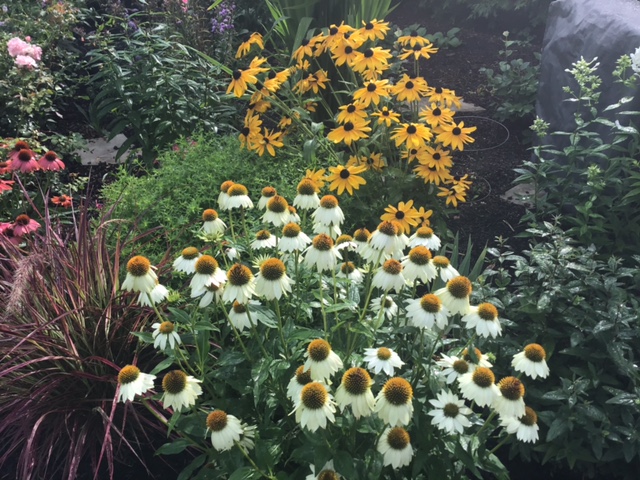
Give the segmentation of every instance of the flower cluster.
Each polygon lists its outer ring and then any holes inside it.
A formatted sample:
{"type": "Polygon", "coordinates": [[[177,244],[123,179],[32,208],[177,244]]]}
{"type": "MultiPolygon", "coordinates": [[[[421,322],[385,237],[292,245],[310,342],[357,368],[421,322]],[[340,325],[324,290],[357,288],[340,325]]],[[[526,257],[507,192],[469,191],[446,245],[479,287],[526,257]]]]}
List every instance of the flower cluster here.
{"type": "Polygon", "coordinates": [[[20,68],[33,69],[37,67],[37,62],[41,61],[42,52],[42,48],[36,45],[30,44],[31,38],[27,36],[24,41],[18,37],[11,38],[7,43],[8,52],[10,56],[14,58],[15,65],[20,68]]]}
{"type": "Polygon", "coordinates": [[[215,15],[211,20],[211,32],[215,35],[222,35],[229,31],[234,29],[234,15],[236,7],[235,3],[231,0],[225,0],[218,4],[213,11],[215,15]]]}

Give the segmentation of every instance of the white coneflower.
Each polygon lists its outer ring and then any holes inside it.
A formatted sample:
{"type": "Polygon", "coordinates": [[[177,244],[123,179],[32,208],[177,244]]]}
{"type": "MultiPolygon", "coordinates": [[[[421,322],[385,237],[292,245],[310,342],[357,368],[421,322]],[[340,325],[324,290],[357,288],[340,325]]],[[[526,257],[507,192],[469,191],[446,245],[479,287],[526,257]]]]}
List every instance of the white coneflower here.
{"type": "Polygon", "coordinates": [[[125,280],[121,285],[121,289],[126,291],[141,292],[151,292],[156,285],[158,280],[156,275],[151,266],[150,262],[146,257],[140,256],[133,256],[127,263],[127,274],[125,280]]]}
{"type": "Polygon", "coordinates": [[[212,209],[205,209],[202,215],[203,224],[201,228],[202,228],[203,232],[209,235],[222,235],[227,227],[225,223],[218,217],[218,213],[212,209]]]}
{"type": "Polygon", "coordinates": [[[409,239],[404,232],[404,229],[401,223],[393,220],[394,225],[395,225],[397,230],[396,237],[396,250],[392,253],[393,257],[399,259],[403,257],[403,250],[407,247],[409,243],[409,239]]]}
{"type": "Polygon", "coordinates": [[[225,202],[226,210],[231,210],[236,208],[240,208],[249,209],[253,208],[253,203],[248,195],[248,191],[245,186],[237,183],[232,184],[227,191],[228,197],[225,202]]]}
{"type": "Polygon", "coordinates": [[[409,254],[403,258],[402,262],[403,268],[403,276],[410,282],[412,282],[419,278],[424,283],[431,281],[437,277],[437,272],[431,260],[432,256],[428,248],[424,246],[416,246],[410,250],[409,254]]]}
{"type": "Polygon", "coordinates": [[[261,192],[261,196],[258,202],[257,207],[259,209],[266,209],[268,201],[277,195],[277,191],[274,187],[268,186],[263,188],[261,192]]]}
{"type": "Polygon", "coordinates": [[[271,258],[262,263],[260,270],[256,277],[256,281],[255,290],[257,295],[262,296],[269,300],[279,299],[291,291],[291,284],[295,282],[287,276],[285,264],[280,260],[275,258],[271,258]]]}
{"type": "Polygon", "coordinates": [[[168,342],[171,349],[174,349],[176,345],[180,345],[181,340],[178,334],[175,330],[175,327],[173,323],[169,321],[165,321],[161,323],[155,323],[152,325],[153,331],[152,336],[154,339],[154,348],[158,348],[161,350],[165,350],[168,342]]]}
{"type": "Polygon", "coordinates": [[[525,388],[522,382],[514,376],[502,378],[498,384],[499,395],[493,401],[492,406],[497,413],[502,417],[514,417],[518,418],[525,414],[525,405],[524,400],[525,388]]]}
{"type": "Polygon", "coordinates": [[[230,323],[237,329],[241,332],[246,328],[248,329],[255,325],[256,325],[256,321],[248,315],[247,305],[259,305],[259,302],[251,300],[248,304],[239,303],[239,302],[235,300],[228,314],[230,323]]]}
{"type": "Polygon", "coordinates": [[[342,381],[336,392],[335,399],[338,406],[343,410],[350,405],[355,418],[358,419],[362,416],[369,416],[373,411],[375,400],[371,388],[373,382],[367,371],[358,367],[353,367],[346,371],[342,378],[342,381]]]}
{"type": "Polygon", "coordinates": [[[461,358],[468,362],[474,368],[478,366],[489,368],[494,367],[489,361],[487,356],[482,353],[480,349],[474,347],[473,356],[466,347],[461,354],[461,358]]]}
{"type": "Polygon", "coordinates": [[[475,402],[480,407],[491,405],[499,394],[498,388],[495,384],[495,377],[493,373],[489,368],[483,367],[478,367],[473,370],[463,375],[458,378],[461,393],[467,399],[475,402]]]}
{"type": "Polygon", "coordinates": [[[395,469],[397,469],[410,464],[413,456],[413,450],[410,441],[410,437],[407,431],[401,427],[394,427],[385,429],[377,445],[377,449],[383,456],[383,465],[390,465],[395,469]]]}
{"type": "Polygon", "coordinates": [[[117,400],[119,402],[133,401],[136,395],[143,395],[145,392],[154,387],[155,375],[147,374],[141,372],[138,367],[131,365],[127,365],[122,368],[118,374],[118,382],[120,387],[117,400]]]}
{"type": "Polygon", "coordinates": [[[445,287],[438,290],[433,293],[439,297],[445,307],[453,314],[459,313],[462,315],[466,315],[470,310],[470,305],[469,301],[472,290],[472,285],[470,281],[467,277],[459,276],[448,281],[445,287]]]}
{"type": "Polygon", "coordinates": [[[449,356],[445,354],[440,354],[441,358],[435,363],[444,369],[437,374],[444,377],[447,384],[454,383],[460,376],[472,371],[476,368],[475,364],[468,363],[467,361],[456,356],[449,356]]]}
{"type": "Polygon", "coordinates": [[[402,273],[403,269],[402,265],[398,260],[390,259],[383,264],[382,268],[377,271],[372,280],[372,285],[385,291],[394,290],[399,293],[405,285],[406,281],[402,273]]]}
{"type": "Polygon", "coordinates": [[[289,222],[293,223],[298,224],[302,221],[295,207],[289,205],[288,209],[289,213],[289,222]]]}
{"type": "Polygon", "coordinates": [[[320,206],[320,199],[317,194],[318,190],[317,184],[312,179],[305,178],[297,185],[297,194],[292,204],[297,208],[304,210],[314,209],[320,206]]]}
{"type": "Polygon", "coordinates": [[[313,381],[311,378],[310,370],[304,371],[304,365],[302,365],[297,368],[293,377],[291,378],[287,387],[287,395],[292,402],[296,403],[299,399],[302,388],[307,384],[313,381]]]}
{"type": "Polygon", "coordinates": [[[304,480],[339,480],[343,477],[335,471],[334,466],[333,460],[329,460],[320,471],[316,475],[316,470],[314,465],[310,466],[312,474],[306,476],[304,480]]]}
{"type": "Polygon", "coordinates": [[[431,423],[441,430],[451,433],[463,433],[464,427],[469,427],[471,423],[466,416],[472,413],[471,409],[465,406],[464,401],[450,391],[438,392],[437,399],[428,400],[436,408],[428,412],[428,415],[434,417],[431,423]]]}
{"type": "Polygon", "coordinates": [[[325,270],[331,271],[336,269],[338,259],[342,259],[341,254],[335,249],[333,240],[327,234],[318,234],[313,240],[311,246],[309,246],[305,252],[304,261],[310,268],[316,267],[319,273],[325,270]]]}
{"type": "Polygon", "coordinates": [[[364,360],[367,364],[368,368],[374,372],[374,374],[379,374],[382,370],[390,377],[394,375],[394,368],[401,368],[404,363],[395,351],[386,347],[380,347],[378,348],[368,348],[364,350],[365,353],[364,360]]]}
{"type": "Polygon", "coordinates": [[[338,356],[331,348],[330,344],[326,341],[322,339],[316,339],[311,341],[305,353],[306,360],[304,366],[304,371],[311,370],[311,377],[313,380],[326,381],[330,380],[331,375],[344,367],[342,361],[338,356]]]}
{"type": "Polygon", "coordinates": [[[343,212],[339,206],[337,198],[332,195],[325,195],[321,200],[318,208],[313,212],[311,216],[314,221],[314,232],[330,234],[323,231],[321,232],[316,229],[317,224],[340,236],[340,226],[344,221],[345,217],[343,212]]]}
{"type": "Polygon", "coordinates": [[[296,416],[296,420],[302,427],[314,432],[319,428],[326,428],[328,419],[331,423],[335,421],[335,403],[325,384],[317,381],[314,381],[307,384],[302,388],[299,399],[294,409],[296,416]]]}
{"type": "Polygon", "coordinates": [[[483,338],[491,337],[495,338],[501,334],[501,326],[498,317],[498,312],[496,307],[489,303],[483,303],[477,306],[471,306],[469,312],[461,318],[468,329],[476,328],[476,334],[483,338]]]}
{"type": "Polygon", "coordinates": [[[395,377],[388,380],[376,397],[374,409],[378,416],[386,423],[392,426],[396,426],[407,425],[411,420],[413,413],[413,403],[412,405],[413,392],[412,388],[408,381],[400,377],[395,377]]]}
{"type": "Polygon", "coordinates": [[[166,299],[169,294],[168,289],[161,284],[157,283],[155,287],[149,292],[140,292],[138,299],[138,305],[152,307],[166,299]]]}
{"type": "Polygon", "coordinates": [[[525,412],[520,418],[513,417],[501,418],[501,425],[506,427],[507,432],[511,434],[515,433],[518,440],[526,443],[530,442],[533,443],[538,440],[538,433],[539,427],[537,424],[537,415],[533,409],[527,406],[525,408],[525,412]]]}
{"type": "Polygon", "coordinates": [[[335,240],[336,249],[340,251],[353,252],[357,251],[358,245],[357,243],[353,241],[353,237],[347,234],[342,234],[335,240]]]}
{"type": "Polygon", "coordinates": [[[378,226],[376,230],[371,235],[368,242],[369,246],[378,252],[383,251],[388,254],[392,254],[401,249],[397,238],[398,228],[393,222],[383,221],[378,226]]]}
{"type": "Polygon", "coordinates": [[[199,302],[199,308],[204,308],[211,304],[215,297],[216,301],[221,300],[224,286],[224,284],[218,286],[211,284],[205,288],[205,293],[201,298],[199,302]]]}
{"type": "Polygon", "coordinates": [[[285,198],[276,194],[267,203],[265,212],[262,217],[263,222],[270,223],[276,227],[282,226],[290,222],[289,206],[285,198]]]}
{"type": "Polygon", "coordinates": [[[429,227],[423,226],[418,229],[409,239],[410,243],[409,244],[412,248],[420,245],[424,246],[433,252],[437,251],[441,245],[441,240],[434,234],[433,230],[429,227]]]}
{"type": "Polygon", "coordinates": [[[197,397],[202,394],[202,390],[199,384],[201,381],[194,378],[179,370],[175,370],[167,373],[163,378],[162,385],[164,392],[161,401],[165,409],[171,408],[179,412],[184,407],[189,407],[195,404],[197,397]]]}
{"type": "Polygon", "coordinates": [[[211,255],[202,255],[197,259],[195,266],[195,273],[190,283],[191,291],[191,297],[194,298],[203,294],[209,285],[221,286],[226,280],[225,272],[219,268],[218,262],[211,255]]]}
{"type": "Polygon", "coordinates": [[[250,245],[253,250],[256,250],[268,248],[274,248],[277,242],[277,238],[273,235],[267,230],[260,230],[255,234],[255,239],[250,245]]]}
{"type": "Polygon", "coordinates": [[[541,345],[533,343],[526,346],[523,351],[514,355],[511,364],[516,371],[526,373],[524,374],[534,379],[538,377],[545,378],[549,375],[550,371],[545,359],[546,359],[546,354],[545,350],[541,345]]]}
{"type": "Polygon", "coordinates": [[[441,330],[445,329],[448,324],[449,310],[443,306],[441,300],[434,294],[424,294],[421,298],[410,300],[406,308],[407,315],[412,325],[421,328],[433,328],[434,324],[441,330]]]}
{"type": "Polygon", "coordinates": [[[388,295],[384,295],[371,300],[370,305],[372,312],[376,313],[376,318],[381,310],[383,310],[385,316],[388,320],[392,320],[396,316],[398,312],[398,305],[394,301],[392,296],[388,295]]]}
{"type": "Polygon", "coordinates": [[[340,265],[339,271],[336,276],[342,278],[346,278],[355,284],[359,284],[362,283],[364,277],[362,273],[356,266],[353,262],[345,262],[340,265]]]}
{"type": "Polygon", "coordinates": [[[185,273],[189,274],[193,274],[195,271],[195,264],[198,259],[202,255],[197,248],[193,247],[188,247],[183,249],[181,255],[173,261],[173,266],[174,270],[185,273]]]}
{"type": "Polygon", "coordinates": [[[459,272],[451,265],[449,259],[443,256],[436,256],[431,260],[434,266],[439,274],[441,279],[445,282],[447,282],[452,279],[459,276],[459,272]]]}
{"type": "Polygon", "coordinates": [[[279,242],[278,245],[279,250],[283,252],[290,253],[296,251],[302,251],[311,243],[311,239],[303,232],[298,224],[294,223],[289,223],[283,227],[282,233],[282,237],[279,242]]]}
{"type": "Polygon", "coordinates": [[[220,191],[218,198],[218,205],[221,210],[227,210],[226,203],[229,197],[228,192],[229,188],[235,183],[229,179],[221,184],[220,191]]]}
{"type": "Polygon", "coordinates": [[[206,420],[207,429],[206,434],[211,433],[211,441],[214,448],[218,451],[225,451],[230,449],[240,440],[243,430],[240,420],[235,417],[221,410],[215,410],[208,414],[206,420]]]}
{"type": "Polygon", "coordinates": [[[255,293],[255,278],[251,271],[247,266],[237,263],[236,263],[227,271],[227,283],[224,290],[222,298],[224,302],[230,302],[237,301],[243,304],[248,302],[255,293]]]}
{"type": "Polygon", "coordinates": [[[353,241],[357,246],[357,253],[361,253],[363,249],[368,245],[369,238],[371,237],[371,233],[365,228],[360,228],[354,232],[353,237],[353,241]]]}

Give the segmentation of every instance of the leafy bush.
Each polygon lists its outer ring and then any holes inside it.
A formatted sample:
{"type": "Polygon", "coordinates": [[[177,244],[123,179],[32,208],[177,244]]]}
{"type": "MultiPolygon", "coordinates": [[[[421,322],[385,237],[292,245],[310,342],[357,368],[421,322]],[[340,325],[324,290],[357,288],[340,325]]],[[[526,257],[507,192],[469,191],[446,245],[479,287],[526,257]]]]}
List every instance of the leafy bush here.
{"type": "MultiPolygon", "coordinates": [[[[499,64],[499,71],[487,68],[481,68],[480,72],[486,75],[490,94],[494,97],[491,105],[495,110],[495,116],[499,121],[512,120],[527,120],[533,116],[538,86],[539,65],[534,65],[521,59],[510,59],[515,52],[511,48],[515,46],[528,46],[529,42],[523,41],[509,40],[509,32],[503,32],[505,49],[498,51],[503,59],[499,64]]],[[[540,61],[540,53],[535,52],[536,60],[540,61]]]]}
{"type": "MultiPolygon", "coordinates": [[[[540,143],[532,149],[537,160],[525,162],[515,182],[533,184],[536,190],[532,200],[534,208],[525,219],[536,220],[563,213],[562,224],[569,228],[568,233],[585,245],[595,244],[601,254],[631,255],[637,252],[637,240],[640,233],[640,212],[636,207],[640,194],[640,135],[635,120],[640,112],[625,110],[625,105],[632,100],[640,73],[627,74],[632,64],[630,55],[624,55],[617,61],[617,67],[613,73],[615,81],[625,84],[628,94],[612,105],[600,106],[599,100],[602,81],[597,72],[598,65],[595,59],[589,62],[582,59],[574,63],[569,71],[576,80],[577,88],[565,87],[564,91],[571,95],[565,101],[574,106],[574,130],[550,132],[556,145],[540,143]]],[[[537,119],[532,128],[544,143],[549,125],[542,119],[537,119]]]]}
{"type": "Polygon", "coordinates": [[[597,247],[579,247],[569,236],[555,225],[547,223],[539,228],[528,230],[537,242],[522,254],[516,254],[506,246],[500,249],[488,249],[494,263],[481,277],[480,295],[500,302],[509,313],[512,324],[507,337],[515,342],[512,347],[505,347],[499,356],[508,355],[519,349],[522,337],[534,340],[546,348],[551,374],[542,390],[533,386],[527,390],[526,402],[538,412],[541,423],[546,426],[546,442],[532,448],[521,444],[512,445],[511,454],[542,463],[555,462],[566,465],[593,478],[636,478],[640,452],[640,375],[637,366],[640,356],[640,327],[638,313],[640,306],[640,256],[627,263],[615,257],[603,258],[597,247]]]}

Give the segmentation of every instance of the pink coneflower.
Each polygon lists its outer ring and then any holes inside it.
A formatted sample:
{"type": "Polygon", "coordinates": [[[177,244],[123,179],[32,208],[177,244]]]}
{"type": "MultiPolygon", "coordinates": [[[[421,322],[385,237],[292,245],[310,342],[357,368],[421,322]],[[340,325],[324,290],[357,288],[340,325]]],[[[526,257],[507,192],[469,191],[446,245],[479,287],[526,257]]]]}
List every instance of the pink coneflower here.
{"type": "Polygon", "coordinates": [[[11,243],[15,245],[19,245],[22,240],[21,236],[16,235],[14,227],[11,223],[0,223],[0,244],[7,242],[11,243]]]}
{"type": "Polygon", "coordinates": [[[10,191],[12,190],[12,186],[14,182],[14,181],[0,179],[0,193],[4,192],[5,191],[10,191]]]}
{"type": "Polygon", "coordinates": [[[52,203],[58,206],[60,206],[64,208],[70,208],[72,205],[72,197],[68,195],[64,194],[59,196],[55,196],[51,198],[52,203]]]}
{"type": "Polygon", "coordinates": [[[12,226],[16,236],[21,237],[26,234],[34,232],[39,228],[40,228],[40,224],[36,221],[32,219],[26,214],[22,214],[17,216],[12,226]]]}
{"type": "Polygon", "coordinates": [[[57,155],[54,151],[49,151],[41,157],[38,161],[38,165],[44,170],[54,171],[58,171],[64,169],[65,165],[62,161],[57,155]]]}
{"type": "Polygon", "coordinates": [[[36,159],[33,151],[25,149],[23,149],[18,152],[18,154],[9,164],[9,169],[13,171],[19,171],[22,173],[31,173],[36,170],[40,168],[36,159]]]}
{"type": "Polygon", "coordinates": [[[18,140],[9,154],[7,161],[10,162],[14,160],[18,155],[20,151],[24,149],[29,150],[31,150],[27,142],[20,140],[19,142],[18,140]]]}

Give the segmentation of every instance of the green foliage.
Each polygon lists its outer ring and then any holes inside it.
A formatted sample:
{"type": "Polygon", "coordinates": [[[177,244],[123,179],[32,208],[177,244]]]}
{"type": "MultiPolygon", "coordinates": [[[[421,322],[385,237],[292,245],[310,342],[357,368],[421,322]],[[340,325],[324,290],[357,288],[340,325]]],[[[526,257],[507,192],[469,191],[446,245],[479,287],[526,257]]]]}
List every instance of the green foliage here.
{"type": "MultiPolygon", "coordinates": [[[[511,48],[531,46],[527,41],[509,40],[509,32],[505,31],[503,35],[505,48],[498,52],[503,59],[499,64],[499,71],[482,67],[479,71],[487,77],[488,89],[493,97],[491,106],[495,109],[495,116],[499,121],[528,119],[534,114],[538,83],[539,65],[534,65],[520,58],[515,59],[511,58],[515,51],[511,48]]],[[[535,52],[536,60],[540,61],[540,54],[535,52]]]]}
{"type": "Polygon", "coordinates": [[[123,132],[129,137],[118,152],[118,157],[131,147],[140,148],[143,162],[148,166],[152,165],[158,151],[174,142],[179,136],[188,134],[198,127],[204,130],[215,130],[226,127],[236,110],[221,102],[220,94],[224,93],[218,66],[205,61],[201,56],[184,46],[172,30],[167,25],[140,23],[133,28],[122,20],[110,18],[91,39],[96,48],[89,52],[90,61],[89,65],[97,71],[91,78],[93,93],[87,116],[93,127],[101,133],[105,129],[109,139],[123,132]]]}
{"type": "Polygon", "coordinates": [[[169,248],[178,248],[189,243],[193,236],[191,230],[199,228],[202,211],[208,208],[217,208],[216,201],[221,183],[227,180],[243,183],[251,192],[258,192],[267,185],[281,184],[290,186],[280,193],[291,200],[295,195],[295,184],[303,175],[308,165],[299,157],[282,157],[275,161],[263,159],[246,150],[241,150],[236,138],[207,134],[195,136],[188,140],[182,139],[174,149],[161,153],[158,160],[162,168],[150,171],[148,175],[140,176],[133,175],[123,168],[119,172],[116,181],[102,189],[106,208],[114,207],[114,217],[130,220],[138,233],[160,226],[164,227],[163,233],[148,250],[147,254],[155,258],[169,248]]]}
{"type": "MultiPolygon", "coordinates": [[[[539,144],[532,149],[538,160],[524,163],[516,182],[535,185],[534,208],[525,219],[538,220],[552,215],[570,212],[562,217],[562,224],[568,228],[569,234],[585,245],[595,244],[599,252],[629,255],[637,252],[637,240],[640,233],[640,213],[636,207],[640,196],[640,134],[634,121],[640,112],[625,110],[625,105],[633,99],[633,92],[638,79],[638,74],[627,75],[632,60],[626,54],[620,58],[613,74],[616,81],[625,84],[630,95],[624,96],[617,102],[603,108],[599,106],[601,79],[597,72],[596,58],[589,63],[583,59],[575,63],[569,71],[576,80],[577,88],[566,87],[564,91],[572,95],[566,101],[574,106],[574,130],[552,132],[556,145],[539,144]]],[[[543,140],[547,134],[548,126],[542,119],[537,119],[532,128],[543,140]]]]}
{"type": "MultiPolygon", "coordinates": [[[[532,385],[527,391],[526,401],[538,414],[542,426],[541,437],[547,441],[534,447],[513,444],[511,453],[538,462],[558,462],[597,478],[636,478],[640,447],[640,376],[637,366],[640,355],[640,327],[638,313],[640,306],[640,257],[636,256],[627,263],[616,257],[603,258],[597,248],[576,246],[569,236],[555,225],[545,223],[541,228],[528,230],[537,242],[521,255],[513,252],[504,244],[501,249],[488,249],[494,263],[483,275],[481,294],[499,300],[505,307],[513,323],[508,334],[541,344],[546,350],[550,374],[544,389],[532,385]]],[[[521,348],[518,339],[513,346],[500,352],[501,356],[511,355],[521,348]]]]}

